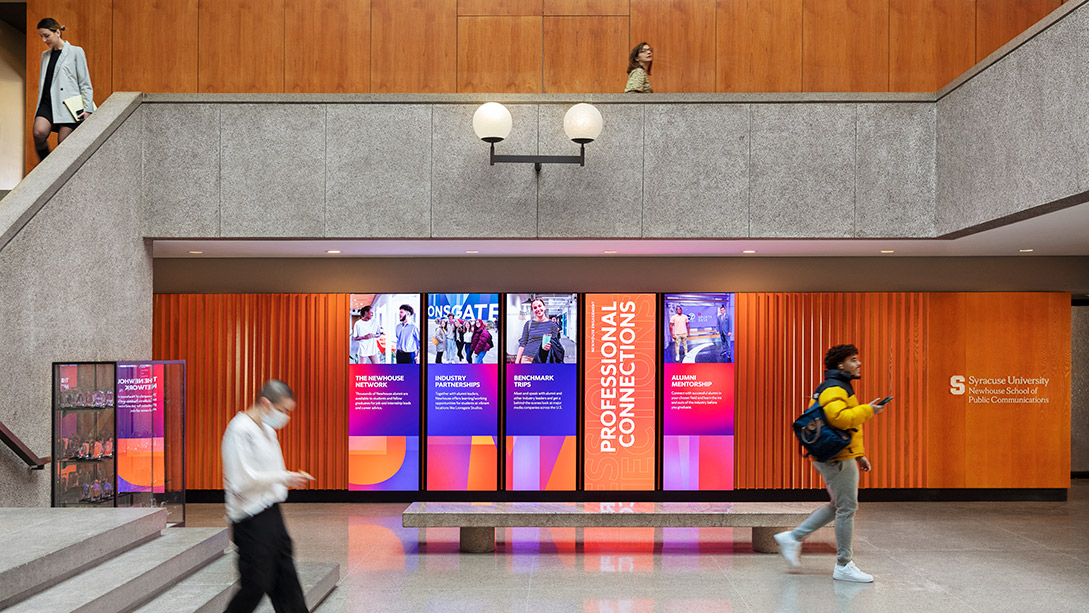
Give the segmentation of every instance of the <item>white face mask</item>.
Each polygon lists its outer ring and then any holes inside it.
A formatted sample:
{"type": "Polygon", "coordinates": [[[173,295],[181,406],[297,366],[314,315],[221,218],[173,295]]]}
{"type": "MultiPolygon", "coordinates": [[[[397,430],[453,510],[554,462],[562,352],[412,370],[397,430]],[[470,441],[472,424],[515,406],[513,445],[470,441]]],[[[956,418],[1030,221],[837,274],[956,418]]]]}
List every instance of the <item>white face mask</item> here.
{"type": "Polygon", "coordinates": [[[262,422],[274,429],[278,430],[283,428],[288,422],[290,418],[288,414],[276,409],[272,409],[262,417],[262,422]]]}

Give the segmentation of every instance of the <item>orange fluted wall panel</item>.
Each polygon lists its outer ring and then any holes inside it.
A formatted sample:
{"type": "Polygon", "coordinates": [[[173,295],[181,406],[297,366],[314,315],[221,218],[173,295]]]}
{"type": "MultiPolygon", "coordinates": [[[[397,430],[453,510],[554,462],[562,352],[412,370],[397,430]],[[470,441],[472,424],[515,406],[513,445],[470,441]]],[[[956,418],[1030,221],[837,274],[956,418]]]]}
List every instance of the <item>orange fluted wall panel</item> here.
{"type": "Polygon", "coordinates": [[[290,93],[364,93],[370,90],[370,27],[371,21],[370,0],[285,0],[284,77],[284,91],[290,93]]]}
{"type": "Polygon", "coordinates": [[[640,42],[650,43],[655,55],[650,79],[655,92],[664,93],[691,92],[715,92],[716,43],[715,20],[716,0],[631,0],[629,50],[640,42]]]}
{"type": "Polygon", "coordinates": [[[931,92],[938,90],[975,64],[975,0],[890,0],[889,35],[889,91],[908,91],[931,92]]]}
{"type": "MultiPolygon", "coordinates": [[[[100,105],[113,91],[112,76],[113,0],[27,0],[26,104],[25,108],[26,116],[25,132],[26,172],[30,172],[38,163],[34,147],[31,127],[36,112],[42,52],[48,50],[40,38],[35,27],[40,19],[51,17],[67,28],[63,35],[65,39],[84,50],[93,87],[95,104],[100,105]]],[[[56,147],[56,134],[49,137],[50,149],[56,147]]]]}
{"type": "Polygon", "coordinates": [[[976,61],[980,61],[1063,4],[1058,0],[976,0],[976,61]]]}
{"type": "Polygon", "coordinates": [[[543,44],[545,49],[563,50],[563,53],[545,53],[543,68],[543,92],[548,93],[619,93],[623,91],[627,78],[627,63],[629,18],[625,16],[563,16],[544,18],[543,44]],[[599,58],[599,61],[586,61],[586,58],[599,58]]]}
{"type": "Polygon", "coordinates": [[[198,9],[198,93],[279,93],[284,91],[284,0],[200,0],[198,9]]]}
{"type": "Polygon", "coordinates": [[[717,92],[796,92],[802,89],[802,18],[803,0],[719,0],[717,6],[717,92]]]}
{"type": "Polygon", "coordinates": [[[806,92],[884,92],[889,90],[889,0],[805,0],[803,8],[803,87],[806,92]]]}
{"type": "Polygon", "coordinates": [[[458,18],[457,63],[457,92],[516,93],[540,92],[542,88],[542,18],[538,16],[463,16],[458,18]]]}
{"type": "Polygon", "coordinates": [[[288,469],[305,469],[316,477],[315,489],[347,489],[347,366],[348,294],[157,294],[154,298],[154,359],[181,359],[187,361],[187,489],[218,489],[223,486],[219,442],[228,421],[240,410],[250,406],[262,381],[278,377],[293,387],[299,407],[279,437],[288,469]]]}
{"type": "Polygon", "coordinates": [[[823,487],[818,474],[801,454],[789,426],[808,403],[811,393],[823,379],[822,357],[829,346],[850,342],[859,346],[863,378],[854,387],[861,403],[889,393],[897,396],[889,410],[867,423],[864,429],[866,451],[874,466],[873,472],[862,475],[862,488],[912,488],[925,486],[928,457],[926,452],[927,412],[927,331],[928,293],[745,293],[737,295],[736,351],[738,379],[736,424],[737,488],[797,489],[823,487]]]}
{"type": "Polygon", "coordinates": [[[1005,488],[1014,487],[1067,488],[1070,480],[1070,340],[1071,326],[1070,295],[1063,293],[975,293],[938,296],[942,307],[930,309],[929,336],[933,341],[929,396],[931,461],[927,487],[1005,488]]]}
{"type": "Polygon", "coordinates": [[[457,0],[371,0],[371,88],[374,93],[452,93],[457,91],[457,0]]]}
{"type": "Polygon", "coordinates": [[[113,31],[113,79],[115,91],[190,93],[197,91],[198,0],[113,0],[113,9],[117,26],[113,31]]]}

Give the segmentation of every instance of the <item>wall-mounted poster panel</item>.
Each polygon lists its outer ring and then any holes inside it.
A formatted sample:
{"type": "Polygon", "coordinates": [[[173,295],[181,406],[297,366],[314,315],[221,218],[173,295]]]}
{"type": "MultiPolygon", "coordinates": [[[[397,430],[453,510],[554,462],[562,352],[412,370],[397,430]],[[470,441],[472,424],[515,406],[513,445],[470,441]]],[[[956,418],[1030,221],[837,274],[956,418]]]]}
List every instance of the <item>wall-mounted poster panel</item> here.
{"type": "Polygon", "coordinates": [[[117,396],[116,400],[118,492],[144,492],[161,493],[165,492],[164,433],[164,364],[142,363],[117,363],[117,396]]]}
{"type": "Polygon", "coordinates": [[[497,490],[498,460],[498,354],[499,294],[430,294],[428,300],[428,318],[426,344],[428,366],[427,373],[427,489],[432,490],[497,490]]]}
{"type": "Polygon", "coordinates": [[[350,298],[349,377],[349,456],[348,489],[352,491],[409,491],[419,489],[420,373],[419,357],[420,335],[417,318],[421,305],[421,294],[351,294],[350,298]]]}
{"type": "Polygon", "coordinates": [[[577,338],[578,294],[561,294],[507,294],[505,359],[508,365],[505,372],[506,486],[507,490],[575,490],[576,480],[577,410],[577,338]]]}
{"type": "Polygon", "coordinates": [[[665,490],[730,490],[734,484],[734,440],[735,370],[733,346],[734,296],[728,293],[695,293],[691,294],[666,294],[664,298],[663,329],[664,412],[663,417],[663,485],[665,490]]]}
{"type": "Polygon", "coordinates": [[[585,353],[585,445],[584,484],[586,490],[653,490],[655,485],[655,350],[656,298],[654,294],[587,294],[586,298],[585,353]]]}

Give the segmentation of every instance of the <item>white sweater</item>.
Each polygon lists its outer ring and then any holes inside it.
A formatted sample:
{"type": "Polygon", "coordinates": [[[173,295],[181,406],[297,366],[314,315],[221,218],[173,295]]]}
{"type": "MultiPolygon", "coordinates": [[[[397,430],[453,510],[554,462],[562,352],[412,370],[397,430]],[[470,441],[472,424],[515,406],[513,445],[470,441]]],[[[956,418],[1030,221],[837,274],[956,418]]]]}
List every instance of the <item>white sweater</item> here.
{"type": "Polygon", "coordinates": [[[226,511],[228,520],[235,524],[287,499],[287,483],[291,473],[286,471],[281,449],[276,436],[276,431],[267,425],[258,426],[256,422],[243,412],[239,412],[228,424],[222,440],[222,450],[226,511]]]}

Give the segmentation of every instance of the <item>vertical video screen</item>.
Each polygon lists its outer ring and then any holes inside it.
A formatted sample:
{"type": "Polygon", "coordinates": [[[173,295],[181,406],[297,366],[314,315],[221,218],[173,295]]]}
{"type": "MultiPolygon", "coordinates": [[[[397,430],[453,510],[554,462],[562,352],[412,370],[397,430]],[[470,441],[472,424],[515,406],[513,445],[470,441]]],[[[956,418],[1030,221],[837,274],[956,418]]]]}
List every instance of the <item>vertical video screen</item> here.
{"type": "Polygon", "coordinates": [[[506,294],[505,393],[506,489],[527,491],[574,490],[576,485],[578,317],[578,295],[573,293],[551,293],[519,294],[506,294]]]}
{"type": "Polygon", "coordinates": [[[652,490],[655,486],[656,435],[655,402],[656,354],[655,350],[656,298],[655,294],[587,294],[585,307],[584,428],[585,459],[584,466],[584,485],[586,490],[652,490]]]}
{"type": "Polygon", "coordinates": [[[350,491],[410,491],[419,489],[420,375],[420,359],[423,334],[420,329],[421,294],[351,294],[349,304],[351,312],[349,336],[349,462],[348,479],[350,491]]]}
{"type": "Polygon", "coordinates": [[[427,486],[428,490],[467,491],[497,490],[498,473],[498,419],[499,305],[499,294],[429,294],[423,349],[427,360],[427,486]]]}
{"type": "Polygon", "coordinates": [[[728,293],[665,294],[662,325],[664,410],[663,415],[663,487],[667,490],[732,490],[734,485],[734,430],[735,396],[734,328],[734,294],[728,293]]]}

